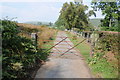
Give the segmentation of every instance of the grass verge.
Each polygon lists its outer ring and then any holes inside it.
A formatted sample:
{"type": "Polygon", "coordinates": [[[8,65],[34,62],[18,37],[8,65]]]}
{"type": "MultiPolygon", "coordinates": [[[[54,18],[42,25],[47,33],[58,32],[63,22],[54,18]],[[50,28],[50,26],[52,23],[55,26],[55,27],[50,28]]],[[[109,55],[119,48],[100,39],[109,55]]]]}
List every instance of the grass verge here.
{"type": "MultiPolygon", "coordinates": [[[[90,51],[90,47],[85,41],[83,42],[76,47],[80,52],[86,60],[87,60],[87,59],[89,56],[90,51]]],[[[68,37],[70,37],[70,39],[73,43],[75,45],[84,39],[85,38],[77,38],[77,36],[68,32],[67,33],[68,37]]]]}
{"type": "MultiPolygon", "coordinates": [[[[118,70],[117,69],[113,67],[113,65],[106,60],[102,55],[101,57],[101,53],[95,53],[95,54],[92,58],[89,56],[90,50],[90,45],[88,44],[84,41],[84,42],[77,46],[76,48],[78,49],[85,59],[86,62],[88,63],[92,73],[96,78],[117,78],[118,76],[118,72],[117,74],[118,70]]],[[[79,37],[79,38],[75,35],[71,33],[67,32],[68,37],[70,37],[70,39],[73,43],[75,45],[79,42],[83,40],[84,38],[79,37]]]]}

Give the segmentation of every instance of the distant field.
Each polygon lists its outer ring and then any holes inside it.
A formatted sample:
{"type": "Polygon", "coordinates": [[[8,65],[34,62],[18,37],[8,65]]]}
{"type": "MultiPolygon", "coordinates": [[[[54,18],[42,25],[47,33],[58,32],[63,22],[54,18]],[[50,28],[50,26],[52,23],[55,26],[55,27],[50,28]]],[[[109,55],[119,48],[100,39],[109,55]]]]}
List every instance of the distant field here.
{"type": "Polygon", "coordinates": [[[50,22],[46,22],[34,21],[28,21],[30,22],[25,22],[25,24],[29,24],[38,25],[43,25],[52,26],[54,24],[50,22]]]}

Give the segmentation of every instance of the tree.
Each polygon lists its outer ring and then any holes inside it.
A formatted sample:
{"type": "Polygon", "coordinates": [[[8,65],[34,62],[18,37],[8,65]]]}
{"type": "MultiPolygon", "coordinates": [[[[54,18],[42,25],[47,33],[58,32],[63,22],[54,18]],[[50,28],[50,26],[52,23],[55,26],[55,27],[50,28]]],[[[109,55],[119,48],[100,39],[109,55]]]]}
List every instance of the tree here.
{"type": "Polygon", "coordinates": [[[49,26],[52,26],[54,24],[51,22],[49,22],[49,26]]]}
{"type": "Polygon", "coordinates": [[[39,22],[36,24],[41,25],[42,25],[42,22],[39,22]]]}
{"type": "Polygon", "coordinates": [[[118,9],[120,8],[119,3],[120,5],[120,1],[119,0],[115,0],[115,2],[105,2],[97,0],[99,1],[95,2],[93,0],[92,5],[93,9],[96,11],[102,10],[102,15],[105,15],[105,18],[100,22],[102,22],[102,26],[105,26],[110,27],[115,26],[115,22],[119,19],[120,15],[120,13],[118,9]]]}
{"type": "Polygon", "coordinates": [[[67,28],[65,29],[70,29],[71,30],[73,28],[77,28],[81,30],[85,30],[90,29],[88,19],[88,17],[94,14],[95,15],[94,11],[91,10],[90,12],[86,14],[85,11],[88,10],[88,6],[78,3],[74,2],[76,3],[71,2],[68,4],[69,3],[64,3],[62,8],[60,12],[60,15],[58,19],[55,24],[59,27],[60,26],[64,26],[67,28]]]}

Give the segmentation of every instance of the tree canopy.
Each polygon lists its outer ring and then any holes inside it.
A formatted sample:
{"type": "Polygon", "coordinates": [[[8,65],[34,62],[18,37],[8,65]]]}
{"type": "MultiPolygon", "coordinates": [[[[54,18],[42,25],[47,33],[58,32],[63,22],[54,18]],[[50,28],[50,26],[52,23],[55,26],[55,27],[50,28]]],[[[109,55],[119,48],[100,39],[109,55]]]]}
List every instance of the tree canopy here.
{"type": "Polygon", "coordinates": [[[93,9],[96,11],[102,10],[100,11],[102,11],[102,15],[105,15],[105,18],[100,22],[102,22],[102,26],[104,26],[111,27],[116,25],[116,20],[117,22],[120,17],[120,11],[119,10],[120,6],[118,5],[120,5],[120,1],[119,0],[115,0],[115,2],[107,2],[99,1],[99,0],[95,2],[93,1],[95,0],[93,0],[92,5],[93,9]]]}
{"type": "Polygon", "coordinates": [[[64,3],[62,8],[60,12],[60,15],[58,19],[55,23],[57,27],[64,26],[66,29],[71,30],[73,28],[77,28],[81,30],[86,30],[90,29],[89,22],[88,21],[88,17],[92,15],[95,15],[94,11],[92,10],[87,13],[84,12],[88,10],[88,6],[82,4],[70,2],[70,3],[65,2],[67,3],[64,3]]]}

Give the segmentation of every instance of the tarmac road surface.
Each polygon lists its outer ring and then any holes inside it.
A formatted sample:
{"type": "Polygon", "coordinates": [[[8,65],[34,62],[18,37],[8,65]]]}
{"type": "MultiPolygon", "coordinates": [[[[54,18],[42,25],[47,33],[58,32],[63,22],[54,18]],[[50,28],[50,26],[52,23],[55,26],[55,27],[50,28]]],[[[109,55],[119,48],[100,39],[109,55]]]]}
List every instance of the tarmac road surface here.
{"type": "MultiPolygon", "coordinates": [[[[77,49],[75,49],[75,48],[69,51],[62,56],[59,55],[63,54],[66,51],[74,46],[72,42],[71,42],[69,38],[66,39],[62,42],[56,46],[56,47],[51,50],[52,52],[51,51],[51,56],[49,57],[47,62],[43,65],[41,67],[37,72],[36,77],[35,75],[35,79],[42,78],[92,78],[92,75],[89,68],[88,67],[83,58],[77,49]]],[[[67,37],[66,33],[64,32],[58,32],[58,34],[54,43],[55,44],[62,40],[66,37],[67,37]]]]}

